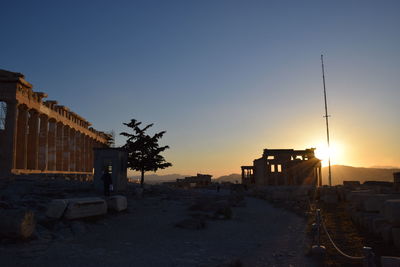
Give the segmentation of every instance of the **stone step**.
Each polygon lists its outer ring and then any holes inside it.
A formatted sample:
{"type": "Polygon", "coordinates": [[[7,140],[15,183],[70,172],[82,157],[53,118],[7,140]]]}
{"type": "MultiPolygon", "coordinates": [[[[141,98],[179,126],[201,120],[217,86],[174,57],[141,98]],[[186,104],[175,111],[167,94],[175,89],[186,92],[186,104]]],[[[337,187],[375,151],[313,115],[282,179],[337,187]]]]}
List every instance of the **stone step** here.
{"type": "Polygon", "coordinates": [[[75,219],[88,217],[95,216],[103,215],[107,213],[107,204],[105,200],[97,197],[91,197],[88,198],[69,199],[69,203],[67,209],[65,213],[65,218],[70,219],[75,219]]]}
{"type": "Polygon", "coordinates": [[[394,245],[400,250],[400,228],[392,228],[392,236],[394,245]]]}
{"type": "Polygon", "coordinates": [[[115,195],[106,199],[108,208],[109,210],[118,211],[122,211],[127,209],[127,199],[125,196],[119,195],[115,195]]]}
{"type": "Polygon", "coordinates": [[[382,256],[381,259],[381,266],[384,267],[399,267],[400,265],[400,257],[394,257],[382,256]]]}
{"type": "Polygon", "coordinates": [[[400,197],[400,195],[390,194],[375,194],[365,198],[363,205],[364,203],[364,210],[368,212],[381,212],[383,213],[384,204],[386,200],[393,199],[399,199],[400,197]]]}

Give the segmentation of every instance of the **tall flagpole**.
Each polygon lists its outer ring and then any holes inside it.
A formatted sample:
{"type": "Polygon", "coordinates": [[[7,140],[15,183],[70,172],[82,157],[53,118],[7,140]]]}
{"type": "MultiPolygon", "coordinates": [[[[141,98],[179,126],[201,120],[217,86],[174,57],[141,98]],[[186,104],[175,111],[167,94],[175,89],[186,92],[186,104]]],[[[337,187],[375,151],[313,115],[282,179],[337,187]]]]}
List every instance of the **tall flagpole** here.
{"type": "Polygon", "coordinates": [[[331,161],[330,156],[331,158],[330,151],[330,143],[329,126],[328,117],[330,117],[330,115],[328,115],[327,101],[326,92],[325,77],[324,68],[323,55],[321,54],[322,73],[323,81],[324,96],[325,108],[325,116],[324,116],[326,120],[327,139],[328,149],[328,158],[329,182],[329,186],[332,186],[331,164],[331,161]]]}

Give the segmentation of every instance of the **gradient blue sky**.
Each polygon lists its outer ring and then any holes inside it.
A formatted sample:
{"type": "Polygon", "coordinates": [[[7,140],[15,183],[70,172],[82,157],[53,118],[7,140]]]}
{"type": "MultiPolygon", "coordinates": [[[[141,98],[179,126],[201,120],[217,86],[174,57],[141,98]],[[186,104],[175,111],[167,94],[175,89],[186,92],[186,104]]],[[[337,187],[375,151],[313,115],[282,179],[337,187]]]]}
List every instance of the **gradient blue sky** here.
{"type": "MultiPolygon", "coordinates": [[[[262,154],[263,148],[303,148],[315,146],[323,150],[325,132],[320,59],[321,52],[325,55],[327,85],[334,147],[333,163],[357,166],[387,165],[400,167],[400,51],[400,1],[215,1],[8,1],[1,4],[1,17],[0,68],[24,73],[36,91],[42,91],[92,122],[95,129],[123,131],[122,123],[134,118],[147,123],[155,123],[154,130],[167,130],[163,143],[172,147],[165,155],[175,166],[160,173],[193,174],[197,172],[211,173],[216,176],[240,171],[240,166],[249,164],[262,154]]],[[[123,137],[117,137],[117,144],[123,144],[123,137]]]]}

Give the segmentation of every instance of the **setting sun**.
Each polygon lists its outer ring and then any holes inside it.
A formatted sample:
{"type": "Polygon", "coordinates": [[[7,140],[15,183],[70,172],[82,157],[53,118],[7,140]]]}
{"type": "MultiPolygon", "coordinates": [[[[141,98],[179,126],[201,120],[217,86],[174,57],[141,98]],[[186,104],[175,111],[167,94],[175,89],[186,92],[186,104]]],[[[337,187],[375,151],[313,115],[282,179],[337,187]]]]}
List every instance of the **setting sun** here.
{"type": "Polygon", "coordinates": [[[327,144],[322,142],[320,142],[316,147],[315,154],[317,158],[321,159],[321,163],[323,167],[328,166],[329,155],[331,160],[331,165],[338,164],[340,160],[343,156],[343,150],[344,150],[342,145],[336,142],[332,142],[329,148],[327,144]]]}

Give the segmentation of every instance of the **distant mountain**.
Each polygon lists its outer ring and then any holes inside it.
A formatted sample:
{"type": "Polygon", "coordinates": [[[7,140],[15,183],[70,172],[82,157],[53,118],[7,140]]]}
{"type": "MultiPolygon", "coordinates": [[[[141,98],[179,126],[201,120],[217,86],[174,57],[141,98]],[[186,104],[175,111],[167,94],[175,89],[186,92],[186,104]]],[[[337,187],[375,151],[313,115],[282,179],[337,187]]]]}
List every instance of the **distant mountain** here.
{"type": "MultiPolygon", "coordinates": [[[[144,176],[145,183],[150,184],[154,184],[166,182],[176,181],[176,179],[180,179],[189,176],[189,175],[172,174],[164,175],[159,175],[150,173],[148,174],[145,173],[145,178],[144,176]]],[[[140,180],[140,176],[129,176],[129,179],[136,180],[140,180]]]]}
{"type": "MultiPolygon", "coordinates": [[[[383,167],[372,168],[356,167],[341,165],[334,165],[331,167],[332,171],[332,179],[333,185],[343,184],[343,181],[347,181],[354,180],[359,181],[362,183],[366,181],[386,181],[393,182],[393,172],[400,172],[400,168],[381,168],[383,167]]],[[[215,179],[215,181],[221,182],[224,181],[235,183],[237,181],[241,183],[241,174],[229,174],[231,175],[222,176],[215,179]]],[[[322,167],[323,184],[328,184],[328,167],[322,167]]]]}
{"type": "Polygon", "coordinates": [[[215,182],[228,182],[237,183],[235,182],[241,183],[241,175],[239,174],[231,174],[229,175],[221,176],[217,178],[214,179],[215,182]]]}
{"type": "Polygon", "coordinates": [[[369,168],[384,169],[399,169],[399,167],[395,166],[384,166],[377,165],[368,167],[369,168]]]}
{"type": "MultiPolygon", "coordinates": [[[[359,181],[362,183],[366,181],[386,181],[393,182],[393,172],[400,172],[400,168],[389,168],[389,169],[378,167],[380,168],[372,168],[356,167],[340,165],[332,165],[332,179],[333,185],[343,184],[343,181],[347,181],[354,180],[359,181]]],[[[153,184],[165,182],[176,181],[176,179],[182,179],[191,175],[172,174],[166,175],[159,175],[151,173],[145,175],[145,182],[149,184],[153,184]]],[[[233,173],[233,174],[223,176],[213,179],[214,182],[224,182],[241,183],[241,174],[237,174],[233,173]]],[[[328,167],[323,167],[322,170],[323,180],[323,184],[328,184],[328,167]]],[[[140,176],[129,176],[130,179],[140,179],[140,176]]]]}
{"type": "MultiPolygon", "coordinates": [[[[332,171],[332,181],[333,185],[341,184],[345,181],[354,180],[359,181],[362,183],[366,181],[386,181],[393,182],[393,172],[400,172],[400,169],[396,168],[384,169],[386,168],[372,168],[356,167],[340,165],[334,165],[331,167],[332,171]]],[[[323,184],[328,184],[328,167],[322,168],[323,184]]]]}

